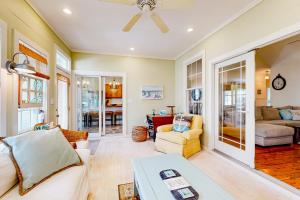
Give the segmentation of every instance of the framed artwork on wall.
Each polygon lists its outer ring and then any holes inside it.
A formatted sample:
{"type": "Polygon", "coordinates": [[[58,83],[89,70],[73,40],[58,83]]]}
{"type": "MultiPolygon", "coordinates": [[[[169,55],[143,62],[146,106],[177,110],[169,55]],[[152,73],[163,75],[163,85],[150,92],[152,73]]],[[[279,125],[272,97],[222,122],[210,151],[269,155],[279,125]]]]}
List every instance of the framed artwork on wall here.
{"type": "Polygon", "coordinates": [[[141,99],[148,100],[160,100],[164,98],[163,86],[142,86],[141,93],[141,99]]]}

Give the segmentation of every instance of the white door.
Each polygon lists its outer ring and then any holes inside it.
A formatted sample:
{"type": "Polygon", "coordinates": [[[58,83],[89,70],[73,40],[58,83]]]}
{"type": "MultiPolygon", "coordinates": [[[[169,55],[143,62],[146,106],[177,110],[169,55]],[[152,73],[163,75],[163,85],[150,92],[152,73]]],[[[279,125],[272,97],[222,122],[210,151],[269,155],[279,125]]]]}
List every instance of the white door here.
{"type": "Polygon", "coordinates": [[[255,140],[255,51],[253,51],[248,53],[231,59],[218,64],[215,67],[215,106],[216,110],[215,127],[216,127],[215,134],[215,149],[230,156],[240,161],[253,168],[254,168],[255,140]]]}
{"type": "Polygon", "coordinates": [[[57,123],[64,129],[68,129],[69,127],[69,105],[68,101],[69,101],[68,95],[69,91],[68,88],[69,86],[68,81],[58,79],[57,84],[57,123]]]}

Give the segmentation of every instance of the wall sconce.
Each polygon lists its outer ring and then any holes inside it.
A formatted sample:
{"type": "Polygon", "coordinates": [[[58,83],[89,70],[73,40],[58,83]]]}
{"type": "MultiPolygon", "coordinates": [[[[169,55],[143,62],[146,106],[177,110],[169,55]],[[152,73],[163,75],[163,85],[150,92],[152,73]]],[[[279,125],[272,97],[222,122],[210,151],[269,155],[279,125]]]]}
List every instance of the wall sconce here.
{"type": "Polygon", "coordinates": [[[18,52],[14,54],[13,57],[12,61],[8,60],[6,63],[6,67],[8,72],[10,73],[27,74],[35,74],[36,72],[34,67],[30,65],[30,63],[28,57],[24,53],[18,52]],[[18,55],[24,55],[26,58],[23,63],[19,64],[15,63],[15,57],[18,55]]]}

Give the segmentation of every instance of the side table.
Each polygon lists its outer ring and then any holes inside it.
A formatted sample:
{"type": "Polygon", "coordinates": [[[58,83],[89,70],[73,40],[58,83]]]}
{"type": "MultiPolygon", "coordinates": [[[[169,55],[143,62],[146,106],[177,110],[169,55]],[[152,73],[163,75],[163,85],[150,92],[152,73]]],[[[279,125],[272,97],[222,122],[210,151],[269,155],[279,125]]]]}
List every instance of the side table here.
{"type": "Polygon", "coordinates": [[[294,126],[295,132],[293,138],[293,143],[296,144],[300,144],[300,126],[294,126]]]}

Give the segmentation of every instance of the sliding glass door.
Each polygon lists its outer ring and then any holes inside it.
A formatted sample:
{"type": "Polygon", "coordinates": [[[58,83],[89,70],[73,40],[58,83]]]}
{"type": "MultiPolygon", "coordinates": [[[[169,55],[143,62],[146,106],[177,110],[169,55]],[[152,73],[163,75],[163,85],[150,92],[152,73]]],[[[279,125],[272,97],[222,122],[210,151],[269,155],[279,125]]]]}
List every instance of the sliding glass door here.
{"type": "Polygon", "coordinates": [[[215,143],[215,148],[220,151],[254,168],[255,131],[254,101],[255,97],[255,52],[251,52],[223,62],[216,65],[215,72],[215,76],[216,86],[215,90],[216,104],[216,120],[215,143]]]}

